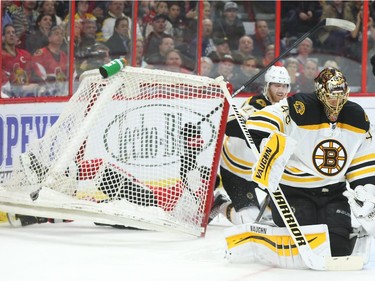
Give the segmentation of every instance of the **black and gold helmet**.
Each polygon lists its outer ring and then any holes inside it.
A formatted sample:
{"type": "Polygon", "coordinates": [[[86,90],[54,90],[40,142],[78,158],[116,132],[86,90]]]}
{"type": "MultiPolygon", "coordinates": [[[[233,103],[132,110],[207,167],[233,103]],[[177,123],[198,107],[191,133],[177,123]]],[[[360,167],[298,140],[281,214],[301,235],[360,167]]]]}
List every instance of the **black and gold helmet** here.
{"type": "Polygon", "coordinates": [[[342,73],[342,72],[337,69],[332,67],[329,67],[322,70],[319,74],[314,80],[315,84],[315,91],[318,98],[323,104],[325,108],[326,115],[330,121],[334,122],[336,121],[341,110],[348,98],[350,90],[346,81],[346,79],[342,73]]]}

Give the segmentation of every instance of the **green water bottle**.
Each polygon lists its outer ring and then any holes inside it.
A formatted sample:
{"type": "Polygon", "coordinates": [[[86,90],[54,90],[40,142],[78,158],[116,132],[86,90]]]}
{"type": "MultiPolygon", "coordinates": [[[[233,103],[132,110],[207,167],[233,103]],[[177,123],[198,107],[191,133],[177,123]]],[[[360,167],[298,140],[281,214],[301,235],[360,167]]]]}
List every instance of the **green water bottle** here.
{"type": "Polygon", "coordinates": [[[120,59],[115,59],[108,63],[104,65],[99,68],[100,74],[101,74],[103,78],[107,78],[117,73],[123,68],[126,66],[127,62],[125,58],[118,58],[120,59]]]}

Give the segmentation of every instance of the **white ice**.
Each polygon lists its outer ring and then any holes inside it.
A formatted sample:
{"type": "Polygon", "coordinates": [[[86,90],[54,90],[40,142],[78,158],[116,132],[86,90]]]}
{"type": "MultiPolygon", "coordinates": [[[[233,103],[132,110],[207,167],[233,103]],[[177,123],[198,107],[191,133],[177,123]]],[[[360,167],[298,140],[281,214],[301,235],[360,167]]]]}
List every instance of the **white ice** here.
{"type": "Polygon", "coordinates": [[[258,280],[267,281],[298,280],[302,281],[317,280],[338,280],[342,281],[365,280],[373,280],[375,273],[375,246],[373,241],[370,261],[362,271],[322,271],[281,269],[259,264],[231,264],[224,257],[225,242],[224,237],[224,229],[229,225],[222,219],[218,218],[208,227],[205,238],[195,238],[182,234],[139,230],[119,229],[108,227],[100,227],[90,223],[74,222],[68,223],[32,225],[27,227],[13,228],[4,224],[0,224],[0,281],[61,281],[141,281],[204,281],[250,281],[258,280]]]}

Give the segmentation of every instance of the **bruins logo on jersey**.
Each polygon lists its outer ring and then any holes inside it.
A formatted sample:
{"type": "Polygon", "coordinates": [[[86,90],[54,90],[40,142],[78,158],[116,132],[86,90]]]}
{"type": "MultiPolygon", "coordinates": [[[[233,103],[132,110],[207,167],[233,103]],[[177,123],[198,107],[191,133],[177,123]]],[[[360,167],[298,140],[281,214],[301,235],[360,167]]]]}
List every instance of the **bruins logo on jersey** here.
{"type": "Polygon", "coordinates": [[[296,101],[293,106],[294,106],[296,113],[301,114],[299,115],[303,115],[305,112],[305,105],[300,101],[296,101]]]}
{"type": "Polygon", "coordinates": [[[261,99],[257,99],[256,102],[258,104],[263,108],[267,106],[266,102],[265,101],[261,99]]]}
{"type": "Polygon", "coordinates": [[[316,146],[313,153],[313,162],[316,169],[322,174],[326,176],[334,176],[341,172],[346,163],[347,159],[347,153],[345,149],[341,143],[335,140],[329,139],[323,141],[316,146]]]}

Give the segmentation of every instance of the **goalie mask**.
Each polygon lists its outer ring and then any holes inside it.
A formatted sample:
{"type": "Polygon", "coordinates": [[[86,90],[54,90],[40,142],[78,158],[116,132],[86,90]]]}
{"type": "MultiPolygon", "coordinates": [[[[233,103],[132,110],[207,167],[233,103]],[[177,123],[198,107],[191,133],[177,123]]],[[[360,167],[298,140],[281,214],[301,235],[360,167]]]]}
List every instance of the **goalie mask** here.
{"type": "Polygon", "coordinates": [[[339,114],[344,105],[347,101],[350,90],[347,84],[346,79],[342,73],[342,72],[333,67],[329,67],[322,70],[319,74],[314,80],[315,84],[315,91],[318,98],[323,104],[325,108],[325,112],[328,118],[332,122],[336,122],[339,114]]]}
{"type": "Polygon", "coordinates": [[[290,84],[291,80],[288,72],[286,68],[282,66],[271,66],[267,71],[265,75],[265,80],[266,84],[263,91],[263,94],[266,98],[272,102],[270,99],[269,94],[269,89],[270,83],[284,84],[288,85],[287,91],[285,94],[285,96],[290,92],[291,88],[290,84]]]}

